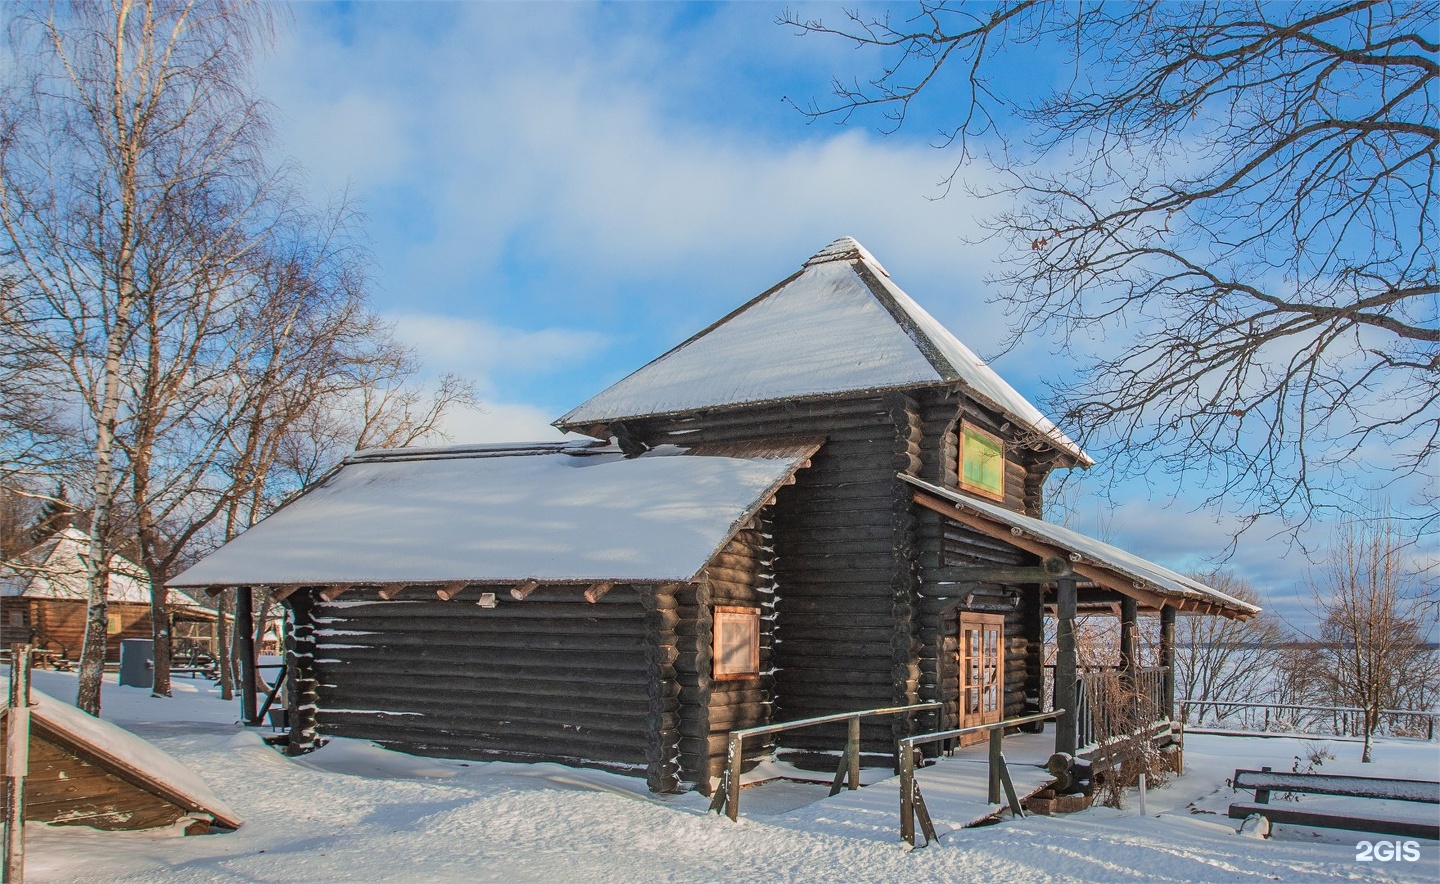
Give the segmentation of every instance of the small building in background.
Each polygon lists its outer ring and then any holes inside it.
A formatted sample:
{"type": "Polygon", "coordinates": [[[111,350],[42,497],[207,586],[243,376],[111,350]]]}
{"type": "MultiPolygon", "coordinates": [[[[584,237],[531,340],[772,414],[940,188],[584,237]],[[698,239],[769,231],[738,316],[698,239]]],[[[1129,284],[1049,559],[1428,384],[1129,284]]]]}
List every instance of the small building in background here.
{"type": "MultiPolygon", "coordinates": [[[[79,659],[84,638],[87,607],[87,571],[83,557],[90,546],[86,532],[68,526],[19,556],[0,580],[0,647],[8,648],[15,643],[30,643],[59,665],[79,659]]],[[[112,557],[107,600],[107,661],[118,660],[121,639],[153,637],[150,582],[143,568],[118,553],[112,557]]],[[[179,658],[193,652],[213,653],[215,610],[182,591],[171,590],[168,597],[175,657],[179,658]]]]}

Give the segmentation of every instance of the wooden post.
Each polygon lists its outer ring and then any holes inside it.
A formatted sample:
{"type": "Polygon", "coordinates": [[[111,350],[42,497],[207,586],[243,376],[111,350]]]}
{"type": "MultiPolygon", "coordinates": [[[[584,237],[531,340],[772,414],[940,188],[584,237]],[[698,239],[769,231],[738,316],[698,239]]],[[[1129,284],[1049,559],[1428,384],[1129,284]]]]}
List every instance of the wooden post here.
{"type": "Polygon", "coordinates": [[[12,647],[7,721],[6,758],[6,785],[5,837],[0,865],[0,880],[14,884],[22,884],[24,877],[24,827],[25,779],[28,771],[30,726],[29,696],[31,657],[31,645],[18,644],[12,647]]]}
{"type": "Polygon", "coordinates": [[[850,753],[850,791],[860,788],[860,716],[850,716],[850,733],[845,741],[845,750],[850,753]]]}
{"type": "Polygon", "coordinates": [[[741,769],[743,754],[743,745],[741,739],[732,734],[729,740],[728,747],[726,787],[727,814],[731,821],[738,821],[738,808],[741,785],[741,769]]]}
{"type": "Polygon", "coordinates": [[[1000,767],[1002,760],[1002,750],[1003,728],[993,728],[989,733],[988,784],[987,802],[991,804],[998,804],[1001,799],[1001,790],[1000,767]]]}
{"type": "Polygon", "coordinates": [[[1126,596],[1121,599],[1120,608],[1120,671],[1125,672],[1133,672],[1136,668],[1136,643],[1137,603],[1135,599],[1126,596]]]}
{"type": "Polygon", "coordinates": [[[1160,611],[1160,634],[1159,663],[1163,669],[1162,676],[1164,680],[1162,690],[1162,699],[1167,715],[1173,719],[1175,703],[1175,676],[1174,669],[1175,647],[1175,628],[1176,608],[1166,605],[1160,611]]]}
{"type": "Polygon", "coordinates": [[[254,611],[251,587],[237,587],[236,600],[236,650],[241,664],[241,714],[242,724],[253,727],[258,725],[257,680],[257,663],[254,640],[254,611]]]}
{"type": "Polygon", "coordinates": [[[914,823],[914,746],[903,739],[900,743],[900,768],[901,830],[902,840],[913,847],[915,842],[914,823]]]}
{"type": "Polygon", "coordinates": [[[859,789],[859,751],[860,747],[859,728],[860,716],[852,716],[847,719],[848,733],[846,747],[836,771],[829,794],[833,796],[839,793],[848,779],[850,791],[859,789]]]}
{"type": "Polygon", "coordinates": [[[1021,804],[1009,773],[1007,764],[1002,753],[998,757],[997,767],[1006,798],[1013,817],[1018,818],[1025,818],[1026,814],[1021,804]]]}
{"type": "Polygon", "coordinates": [[[1062,578],[1057,581],[1057,652],[1055,674],[1055,706],[1066,711],[1057,719],[1055,751],[1073,756],[1077,747],[1076,681],[1077,669],[1075,634],[1075,622],[1077,603],[1077,592],[1076,581],[1072,578],[1062,578]]]}

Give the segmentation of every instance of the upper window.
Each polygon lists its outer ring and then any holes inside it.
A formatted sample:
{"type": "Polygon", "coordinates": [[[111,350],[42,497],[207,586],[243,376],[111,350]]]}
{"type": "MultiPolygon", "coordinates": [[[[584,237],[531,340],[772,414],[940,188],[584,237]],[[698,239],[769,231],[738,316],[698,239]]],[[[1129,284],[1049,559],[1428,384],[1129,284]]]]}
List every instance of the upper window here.
{"type": "Polygon", "coordinates": [[[1004,446],[1000,437],[963,422],[960,429],[960,458],[959,471],[961,488],[989,498],[1003,501],[1005,486],[1005,467],[1004,446]]]}

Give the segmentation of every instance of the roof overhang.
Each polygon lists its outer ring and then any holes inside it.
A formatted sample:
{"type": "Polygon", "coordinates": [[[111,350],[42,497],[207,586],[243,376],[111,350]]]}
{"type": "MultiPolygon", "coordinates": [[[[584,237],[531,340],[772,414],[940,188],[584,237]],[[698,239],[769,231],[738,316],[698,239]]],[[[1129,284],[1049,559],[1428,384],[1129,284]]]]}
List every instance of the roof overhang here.
{"type": "Polygon", "coordinates": [[[1069,561],[1074,575],[1135,600],[1142,607],[1153,611],[1167,606],[1186,613],[1213,614],[1243,621],[1259,613],[1261,609],[1119,548],[1071,530],[1006,509],[994,503],[975,499],[902,473],[899,478],[916,487],[913,497],[917,504],[1022,551],[1046,558],[1060,556],[1069,561]]]}

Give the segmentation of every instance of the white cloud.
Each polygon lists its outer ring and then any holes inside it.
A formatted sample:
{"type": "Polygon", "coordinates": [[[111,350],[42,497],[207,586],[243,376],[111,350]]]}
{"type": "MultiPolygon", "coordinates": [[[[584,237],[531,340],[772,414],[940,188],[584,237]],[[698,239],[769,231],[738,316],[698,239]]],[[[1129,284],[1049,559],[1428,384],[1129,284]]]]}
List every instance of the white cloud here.
{"type": "Polygon", "coordinates": [[[537,308],[574,310],[592,323],[634,316],[637,304],[704,298],[689,321],[714,318],[799,266],[799,261],[838,235],[858,236],[943,320],[964,312],[983,352],[1001,338],[999,311],[985,303],[979,280],[991,264],[993,250],[962,245],[961,236],[978,233],[976,205],[961,193],[933,201],[954,157],[923,142],[884,139],[857,128],[806,127],[799,114],[780,105],[780,82],[759,87],[746,80],[761,54],[738,39],[737,29],[757,28],[764,43],[813,54],[824,41],[794,40],[753,10],[728,11],[680,40],[664,30],[664,11],[624,33],[596,6],[428,7],[362,6],[345,41],[315,26],[326,19],[300,14],[300,34],[282,50],[272,77],[283,84],[284,143],[328,185],[354,181],[356,194],[372,209],[387,297],[435,308],[441,292],[465,316],[492,309],[515,275],[504,263],[523,252],[552,279],[537,308]],[[764,102],[763,125],[707,118],[686,102],[722,105],[731,96],[736,103],[764,102]],[[455,13],[437,27],[436,8],[455,13]],[[708,27],[724,39],[707,41],[708,27]]]}
{"type": "Polygon", "coordinates": [[[434,314],[403,314],[393,318],[396,334],[405,343],[415,348],[429,370],[438,373],[452,373],[475,380],[485,390],[493,389],[492,374],[501,366],[508,371],[542,375],[585,361],[605,348],[609,339],[598,332],[557,328],[526,330],[501,326],[485,320],[434,314]]]}

